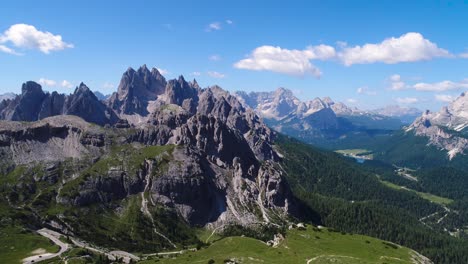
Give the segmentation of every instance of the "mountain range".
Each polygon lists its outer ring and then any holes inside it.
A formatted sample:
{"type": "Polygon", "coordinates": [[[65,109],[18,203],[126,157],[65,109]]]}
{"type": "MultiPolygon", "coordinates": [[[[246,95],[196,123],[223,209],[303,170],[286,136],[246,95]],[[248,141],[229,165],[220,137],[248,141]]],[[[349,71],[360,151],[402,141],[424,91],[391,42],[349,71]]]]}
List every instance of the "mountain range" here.
{"type": "MultiPolygon", "coordinates": [[[[390,165],[371,162],[360,165],[345,157],[307,145],[280,133],[300,138],[306,136],[321,139],[333,139],[374,130],[411,134],[419,128],[418,119],[405,130],[401,130],[401,120],[376,113],[362,111],[324,97],[301,103],[289,90],[281,88],[269,93],[230,93],[217,86],[201,88],[195,80],[187,82],[183,76],[167,81],[157,69],[144,65],[136,70],[128,68],[123,74],[117,91],[102,101],[82,82],[70,95],[44,92],[39,84],[30,81],[23,84],[20,95],[0,102],[0,203],[1,229],[6,225],[28,229],[51,228],[72,238],[78,238],[109,249],[148,253],[187,248],[196,245],[209,248],[206,242],[216,233],[222,237],[248,235],[274,245],[286,233],[285,229],[302,221],[336,228],[345,236],[346,232],[365,234],[411,247],[439,263],[463,263],[466,258],[466,243],[450,236],[465,225],[463,202],[450,209],[443,204],[434,203],[408,189],[402,190],[389,187],[387,180],[398,182],[400,178],[390,165]],[[447,222],[431,217],[445,211],[447,222]],[[202,240],[199,235],[200,230],[211,234],[202,240]]],[[[448,129],[464,134],[464,96],[448,107],[445,115],[424,113],[423,127],[441,126],[449,119],[448,129]]],[[[411,250],[406,263],[432,263],[411,250]]],[[[448,186],[458,191],[465,183],[455,171],[457,186],[448,186]]],[[[386,242],[380,242],[384,249],[402,247],[386,242]]],[[[422,182],[418,190],[436,192],[422,182]]],[[[449,198],[463,200],[465,195],[453,196],[454,191],[448,193],[449,198]]],[[[415,113],[408,109],[400,109],[402,113],[415,113]]]]}

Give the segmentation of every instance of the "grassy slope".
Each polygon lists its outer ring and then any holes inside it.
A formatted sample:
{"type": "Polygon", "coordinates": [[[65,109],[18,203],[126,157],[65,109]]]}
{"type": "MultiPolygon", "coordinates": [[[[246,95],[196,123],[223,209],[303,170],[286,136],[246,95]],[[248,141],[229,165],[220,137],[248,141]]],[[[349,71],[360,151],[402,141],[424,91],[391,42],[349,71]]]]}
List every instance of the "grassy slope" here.
{"type": "Polygon", "coordinates": [[[411,250],[403,247],[391,246],[384,241],[369,237],[358,235],[344,234],[337,232],[333,232],[327,229],[320,230],[309,226],[306,230],[302,231],[296,229],[287,231],[286,239],[276,248],[269,247],[261,241],[245,237],[230,237],[219,240],[215,242],[209,247],[196,252],[188,252],[173,258],[148,260],[141,263],[207,263],[211,258],[217,263],[223,263],[227,259],[236,259],[243,263],[306,263],[307,260],[314,259],[309,263],[380,263],[384,262],[389,264],[394,263],[411,263],[411,250]]]}
{"type": "Polygon", "coordinates": [[[21,263],[21,260],[29,256],[36,255],[31,252],[37,249],[45,249],[47,252],[54,253],[58,251],[59,247],[54,244],[46,238],[34,233],[22,229],[17,227],[10,226],[8,227],[4,227],[0,229],[0,257],[1,263],[21,263]]]}

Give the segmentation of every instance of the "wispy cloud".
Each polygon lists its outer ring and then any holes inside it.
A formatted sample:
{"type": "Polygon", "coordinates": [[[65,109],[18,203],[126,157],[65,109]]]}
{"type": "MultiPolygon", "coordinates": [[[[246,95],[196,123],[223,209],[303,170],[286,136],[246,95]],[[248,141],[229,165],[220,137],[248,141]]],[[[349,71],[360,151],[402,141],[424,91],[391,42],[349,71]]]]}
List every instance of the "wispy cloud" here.
{"type": "MultiPolygon", "coordinates": [[[[53,51],[57,51],[62,50],[69,48],[73,48],[75,45],[64,42],[61,35],[55,35],[49,32],[37,30],[34,26],[25,24],[15,24],[5,31],[0,37],[0,43],[4,44],[9,43],[16,47],[20,48],[31,49],[35,49],[47,54],[53,51]]],[[[1,51],[17,55],[19,54],[11,48],[2,45],[1,51]]]]}
{"type": "Polygon", "coordinates": [[[393,90],[402,90],[406,88],[407,88],[407,86],[405,82],[404,82],[399,74],[395,74],[389,77],[390,85],[390,89],[393,90]]]}
{"type": "Polygon", "coordinates": [[[217,31],[222,29],[221,24],[222,23],[216,22],[212,22],[214,23],[210,23],[206,28],[205,31],[209,32],[213,31],[217,31]]]}
{"type": "Polygon", "coordinates": [[[190,75],[195,76],[201,76],[201,72],[195,71],[191,73],[190,74],[190,75]]]}
{"type": "Polygon", "coordinates": [[[225,76],[227,75],[218,72],[216,71],[208,71],[207,73],[210,77],[219,79],[227,77],[225,76]]]}
{"type": "Polygon", "coordinates": [[[369,95],[372,96],[377,95],[377,92],[369,89],[368,87],[364,86],[365,87],[360,87],[355,91],[359,94],[369,95]]]}
{"type": "Polygon", "coordinates": [[[359,101],[353,98],[349,98],[345,100],[347,101],[346,102],[350,104],[357,104],[358,102],[359,101]]]}
{"type": "Polygon", "coordinates": [[[73,88],[73,84],[72,84],[68,81],[67,80],[63,80],[60,84],[61,87],[68,88],[73,88]]]}
{"type": "Polygon", "coordinates": [[[115,87],[114,84],[113,84],[109,82],[105,82],[102,86],[102,88],[107,89],[113,89],[115,87]]]}
{"type": "Polygon", "coordinates": [[[221,57],[219,55],[215,54],[210,56],[209,55],[209,60],[212,61],[220,61],[221,59],[221,57]]]}
{"type": "Polygon", "coordinates": [[[444,94],[438,94],[434,95],[434,96],[437,101],[444,102],[451,102],[455,100],[457,98],[455,97],[450,95],[444,94]]]}
{"type": "Polygon", "coordinates": [[[402,97],[399,97],[395,99],[396,102],[402,104],[413,104],[419,102],[419,99],[418,98],[410,97],[406,97],[400,98],[402,97]]]}
{"type": "Polygon", "coordinates": [[[24,54],[20,53],[19,53],[12,49],[4,45],[0,45],[0,51],[6,53],[14,55],[17,55],[20,56],[24,54]]]}
{"type": "Polygon", "coordinates": [[[225,23],[229,25],[233,24],[233,21],[228,19],[229,20],[224,21],[227,22],[225,23]]]}
{"type": "Polygon", "coordinates": [[[160,73],[162,75],[170,74],[170,72],[168,70],[160,68],[157,68],[157,69],[160,73]]]}
{"type": "Polygon", "coordinates": [[[74,86],[72,83],[66,80],[61,81],[57,81],[41,77],[37,82],[43,86],[50,87],[56,87],[69,88],[73,88],[74,86]]]}
{"type": "Polygon", "coordinates": [[[44,78],[40,78],[38,81],[38,83],[44,86],[53,87],[57,85],[57,82],[56,81],[44,78]]]}
{"type": "Polygon", "coordinates": [[[455,82],[448,80],[443,81],[434,83],[422,83],[424,82],[417,83],[412,86],[412,88],[418,91],[439,92],[454,90],[464,89],[468,88],[468,79],[465,79],[459,82],[455,82]]]}

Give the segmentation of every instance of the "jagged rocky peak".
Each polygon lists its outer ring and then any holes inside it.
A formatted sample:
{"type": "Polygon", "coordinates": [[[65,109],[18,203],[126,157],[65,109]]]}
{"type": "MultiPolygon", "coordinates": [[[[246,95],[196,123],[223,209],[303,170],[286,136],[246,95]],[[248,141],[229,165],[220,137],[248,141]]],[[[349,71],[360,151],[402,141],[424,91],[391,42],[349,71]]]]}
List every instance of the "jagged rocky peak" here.
{"type": "Polygon", "coordinates": [[[198,89],[197,89],[189,83],[185,81],[184,77],[181,75],[178,79],[174,79],[169,81],[166,87],[165,91],[166,103],[171,104],[175,104],[181,106],[187,111],[194,114],[198,105],[198,89]]]}
{"type": "Polygon", "coordinates": [[[442,107],[439,112],[432,112],[427,110],[410,125],[406,128],[406,132],[412,132],[420,136],[424,136],[428,138],[429,144],[436,146],[447,151],[448,156],[451,159],[459,154],[464,154],[468,148],[468,139],[465,137],[458,134],[460,132],[466,131],[468,127],[468,100],[464,92],[461,95],[447,106],[442,107]]]}
{"type": "Polygon", "coordinates": [[[121,114],[138,114],[143,116],[148,114],[148,101],[156,100],[158,96],[164,93],[167,81],[155,67],[150,71],[145,64],[136,71],[131,67],[123,74],[118,87],[118,91],[110,97],[108,105],[118,113],[121,114]]]}
{"type": "Polygon", "coordinates": [[[22,88],[22,94],[23,96],[28,94],[33,95],[39,95],[43,96],[44,94],[41,85],[33,81],[28,81],[25,83],[23,83],[22,88]]]}

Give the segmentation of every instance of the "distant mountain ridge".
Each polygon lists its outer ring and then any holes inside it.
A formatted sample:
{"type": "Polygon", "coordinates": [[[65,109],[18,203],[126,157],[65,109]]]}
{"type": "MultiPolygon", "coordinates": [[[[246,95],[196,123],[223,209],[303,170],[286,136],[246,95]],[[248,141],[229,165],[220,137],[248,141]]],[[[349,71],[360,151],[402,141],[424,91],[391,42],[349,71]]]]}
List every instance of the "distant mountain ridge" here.
{"type": "Polygon", "coordinates": [[[403,124],[398,118],[398,114],[391,117],[370,111],[364,111],[354,107],[350,107],[343,103],[339,102],[334,102],[330,97],[318,98],[318,97],[308,101],[302,101],[293,95],[293,91],[283,88],[279,88],[271,92],[252,92],[248,93],[240,91],[235,94],[243,104],[255,110],[259,116],[263,117],[266,123],[277,131],[296,137],[311,143],[326,144],[327,141],[338,141],[342,138],[356,132],[363,134],[367,134],[371,131],[382,131],[382,133],[387,133],[386,131],[398,130],[403,124]]]}
{"type": "Polygon", "coordinates": [[[445,150],[450,159],[459,154],[466,154],[465,152],[468,147],[468,97],[465,92],[464,92],[452,102],[445,106],[438,112],[434,112],[426,111],[409,126],[404,130],[407,132],[413,132],[419,136],[424,136],[428,138],[430,144],[445,150]]]}

